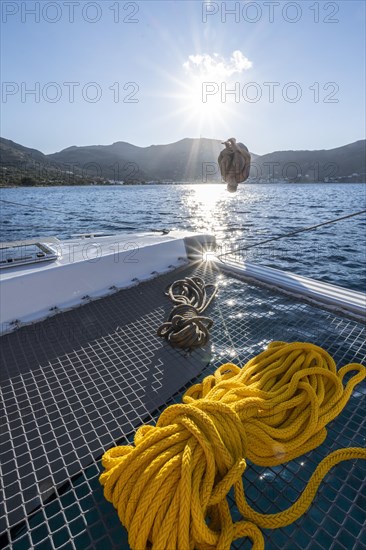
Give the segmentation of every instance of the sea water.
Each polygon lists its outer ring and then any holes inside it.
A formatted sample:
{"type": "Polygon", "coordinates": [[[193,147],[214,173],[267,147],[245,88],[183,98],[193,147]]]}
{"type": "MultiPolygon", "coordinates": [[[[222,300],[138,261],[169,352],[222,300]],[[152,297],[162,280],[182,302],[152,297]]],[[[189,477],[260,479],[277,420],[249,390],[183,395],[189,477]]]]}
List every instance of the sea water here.
{"type": "Polygon", "coordinates": [[[1,242],[53,235],[63,239],[79,233],[98,232],[108,233],[146,231],[153,229],[175,229],[216,233],[220,251],[225,252],[234,247],[242,247],[242,258],[265,265],[275,267],[361,291],[366,288],[366,215],[360,216],[259,246],[246,248],[267,239],[366,209],[366,184],[278,184],[242,184],[236,194],[228,193],[223,184],[121,186],[53,187],[9,188],[1,190],[1,200],[10,202],[1,202],[1,242]]]}

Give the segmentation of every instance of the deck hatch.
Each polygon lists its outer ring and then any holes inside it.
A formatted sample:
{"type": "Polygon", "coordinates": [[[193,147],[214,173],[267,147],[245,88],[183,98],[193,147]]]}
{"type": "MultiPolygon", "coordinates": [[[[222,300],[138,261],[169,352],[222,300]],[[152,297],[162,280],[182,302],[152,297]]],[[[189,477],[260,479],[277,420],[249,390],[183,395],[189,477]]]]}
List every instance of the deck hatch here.
{"type": "Polygon", "coordinates": [[[44,243],[33,243],[31,244],[23,244],[0,248],[0,269],[18,266],[54,260],[57,260],[57,253],[44,243]]]}

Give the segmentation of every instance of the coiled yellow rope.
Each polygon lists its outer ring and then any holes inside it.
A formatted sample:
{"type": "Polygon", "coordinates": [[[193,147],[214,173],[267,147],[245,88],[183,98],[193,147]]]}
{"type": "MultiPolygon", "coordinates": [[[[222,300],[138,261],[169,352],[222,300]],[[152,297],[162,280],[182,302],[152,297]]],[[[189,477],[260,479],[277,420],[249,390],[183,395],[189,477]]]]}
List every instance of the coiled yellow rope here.
{"type": "Polygon", "coordinates": [[[331,467],[343,460],[366,458],[366,450],[361,448],[340,449],[332,453],[319,464],[298,501],[285,511],[274,514],[262,514],[253,510],[246,501],[242,478],[247,458],[261,467],[279,465],[307,452],[321,444],[326,436],[326,425],[341,412],[351,395],[353,388],[366,377],[366,368],[356,363],[346,365],[337,372],[335,363],[331,356],[321,348],[309,343],[296,343],[272,342],[265,351],[252,359],[242,369],[230,363],[220,366],[215,373],[189,389],[183,398],[183,403],[170,406],[161,415],[155,427],[147,425],[139,428],[135,434],[134,445],[112,448],[103,455],[105,471],[100,477],[105,496],[117,509],[121,522],[128,530],[130,547],[135,550],[214,550],[228,550],[234,540],[246,536],[252,540],[254,549],[264,549],[264,540],[259,528],[277,528],[290,524],[300,517],[310,506],[320,482],[331,467]],[[243,521],[233,522],[226,496],[233,486],[237,508],[243,516],[243,521]],[[342,382],[345,375],[351,371],[357,371],[344,386],[342,382]]]}

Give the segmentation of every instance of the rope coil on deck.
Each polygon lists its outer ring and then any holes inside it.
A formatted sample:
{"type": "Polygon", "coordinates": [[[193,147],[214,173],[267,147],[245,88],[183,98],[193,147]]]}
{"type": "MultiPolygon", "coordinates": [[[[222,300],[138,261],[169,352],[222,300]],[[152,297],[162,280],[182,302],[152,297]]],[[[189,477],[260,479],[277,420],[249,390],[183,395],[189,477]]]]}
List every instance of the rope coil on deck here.
{"type": "Polygon", "coordinates": [[[356,363],[348,364],[337,371],[334,360],[324,349],[309,343],[297,343],[272,342],[265,351],[252,359],[242,368],[230,363],[220,366],[215,373],[189,389],[183,397],[183,403],[170,406],[162,413],[155,426],[145,425],[137,429],[133,445],[114,447],[103,455],[104,472],[100,477],[106,499],[112,503],[118,511],[120,521],[128,530],[130,547],[134,550],[214,550],[229,550],[232,542],[245,536],[251,539],[256,550],[264,548],[264,538],[259,528],[279,528],[293,523],[308,509],[323,478],[332,467],[341,461],[366,457],[366,450],[361,448],[338,449],[320,462],[301,496],[289,509],[273,514],[262,514],[252,509],[246,500],[242,477],[248,459],[260,466],[275,466],[293,459],[319,446],[327,436],[326,425],[340,413],[348,401],[355,386],[366,378],[366,367],[356,363]],[[242,521],[232,521],[227,495],[233,486],[237,508],[243,517],[242,521]],[[343,385],[345,375],[353,371],[353,376],[343,385]]]}
{"type": "Polygon", "coordinates": [[[160,326],[156,335],[166,338],[172,346],[190,350],[203,346],[209,341],[209,330],[213,324],[213,319],[200,315],[207,309],[217,292],[217,286],[213,284],[205,284],[203,280],[199,277],[187,277],[184,279],[175,281],[168,289],[165,294],[170,297],[173,303],[177,304],[172,310],[167,321],[160,326]],[[210,297],[208,299],[206,290],[211,287],[214,289],[210,297]]]}

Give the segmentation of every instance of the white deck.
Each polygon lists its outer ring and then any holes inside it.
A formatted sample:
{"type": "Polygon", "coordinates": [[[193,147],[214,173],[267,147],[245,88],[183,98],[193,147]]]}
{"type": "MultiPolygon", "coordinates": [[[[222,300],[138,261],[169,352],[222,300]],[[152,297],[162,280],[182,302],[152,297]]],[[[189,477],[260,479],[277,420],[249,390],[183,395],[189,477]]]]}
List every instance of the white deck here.
{"type": "MultiPolygon", "coordinates": [[[[212,245],[215,237],[208,235],[177,231],[173,231],[166,235],[154,233],[122,234],[106,236],[80,237],[65,241],[60,241],[54,238],[48,238],[7,244],[12,246],[35,242],[45,243],[57,253],[57,260],[12,267],[0,270],[0,317],[2,334],[14,329],[21,325],[37,321],[64,310],[81,305],[94,298],[105,296],[119,289],[127,288],[141,281],[145,281],[187,263],[197,247],[198,251],[195,258],[202,258],[202,253],[207,244],[212,245]]],[[[290,293],[295,296],[360,317],[365,318],[366,312],[366,298],[365,294],[275,269],[244,262],[229,261],[224,263],[218,261],[220,268],[263,283],[290,293]]]]}
{"type": "MultiPolygon", "coordinates": [[[[0,277],[0,306],[1,332],[4,333],[22,324],[39,320],[62,310],[74,307],[92,298],[100,297],[121,288],[125,288],[184,264],[188,261],[185,239],[190,237],[199,239],[198,234],[174,231],[166,235],[151,233],[145,233],[128,235],[124,234],[86,238],[79,238],[63,241],[47,238],[8,244],[22,244],[34,242],[44,243],[57,252],[57,260],[21,266],[16,266],[1,270],[0,277]]],[[[201,236],[204,240],[208,236],[201,236]]]]}

